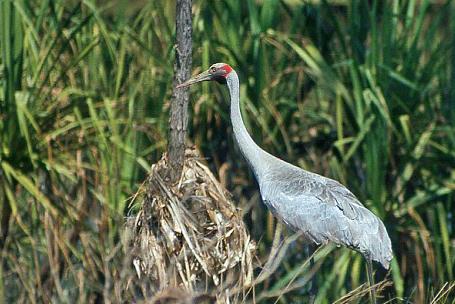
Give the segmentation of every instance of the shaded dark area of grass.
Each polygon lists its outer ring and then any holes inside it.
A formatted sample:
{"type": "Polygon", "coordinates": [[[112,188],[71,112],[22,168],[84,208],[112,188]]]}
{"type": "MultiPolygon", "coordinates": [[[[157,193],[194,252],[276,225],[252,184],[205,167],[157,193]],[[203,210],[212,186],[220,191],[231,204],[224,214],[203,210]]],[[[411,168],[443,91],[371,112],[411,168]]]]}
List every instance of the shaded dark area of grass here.
{"type": "MultiPolygon", "coordinates": [[[[446,283],[454,281],[455,237],[453,221],[455,178],[455,10],[453,1],[335,1],[248,0],[244,1],[194,1],[194,70],[207,68],[212,62],[229,62],[239,72],[245,122],[256,141],[267,151],[301,167],[340,180],[371,210],[382,218],[392,239],[395,256],[389,273],[377,270],[377,279],[387,277],[390,281],[382,292],[383,300],[450,303],[453,298],[446,283]]],[[[141,293],[126,286],[136,276],[130,262],[124,234],[125,217],[134,214],[137,206],[129,207],[129,200],[143,182],[151,165],[160,158],[165,148],[173,63],[174,1],[18,1],[0,1],[0,233],[1,237],[0,298],[8,302],[62,302],[129,301],[141,293]]],[[[223,185],[233,193],[253,237],[258,243],[258,260],[266,262],[278,224],[260,202],[253,177],[234,145],[228,118],[227,93],[219,86],[205,84],[193,90],[189,140],[199,148],[223,185]]],[[[366,281],[362,256],[345,249],[326,248],[318,254],[318,303],[328,303],[340,299],[366,281]]],[[[256,286],[256,301],[303,302],[307,295],[303,246],[298,239],[290,244],[275,272],[256,286]]]]}

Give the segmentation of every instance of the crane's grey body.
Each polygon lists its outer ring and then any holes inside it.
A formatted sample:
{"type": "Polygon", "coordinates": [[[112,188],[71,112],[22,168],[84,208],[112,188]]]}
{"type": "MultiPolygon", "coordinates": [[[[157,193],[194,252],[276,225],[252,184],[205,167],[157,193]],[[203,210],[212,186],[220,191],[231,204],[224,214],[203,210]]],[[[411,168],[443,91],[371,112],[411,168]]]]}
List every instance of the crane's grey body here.
{"type": "Polygon", "coordinates": [[[253,171],[258,182],[262,199],[275,216],[279,218],[294,230],[301,231],[308,240],[318,244],[324,244],[330,241],[357,250],[367,258],[379,262],[387,269],[392,258],[391,242],[384,225],[380,219],[362,205],[350,191],[337,181],[304,170],[286,162],[262,150],[252,139],[245,128],[241,115],[239,99],[239,81],[236,73],[233,69],[226,77],[231,99],[231,120],[235,138],[250,167],[253,171]]]}

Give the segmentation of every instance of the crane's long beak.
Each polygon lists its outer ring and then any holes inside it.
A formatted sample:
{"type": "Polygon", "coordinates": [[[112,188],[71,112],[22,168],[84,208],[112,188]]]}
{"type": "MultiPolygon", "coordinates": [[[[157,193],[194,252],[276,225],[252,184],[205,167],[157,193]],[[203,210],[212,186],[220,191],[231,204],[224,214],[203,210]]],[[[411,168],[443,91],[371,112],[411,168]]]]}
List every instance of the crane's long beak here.
{"type": "Polygon", "coordinates": [[[176,88],[181,88],[190,86],[196,83],[204,81],[208,81],[212,80],[212,75],[208,72],[210,71],[205,71],[191,78],[185,82],[176,86],[176,88]]]}

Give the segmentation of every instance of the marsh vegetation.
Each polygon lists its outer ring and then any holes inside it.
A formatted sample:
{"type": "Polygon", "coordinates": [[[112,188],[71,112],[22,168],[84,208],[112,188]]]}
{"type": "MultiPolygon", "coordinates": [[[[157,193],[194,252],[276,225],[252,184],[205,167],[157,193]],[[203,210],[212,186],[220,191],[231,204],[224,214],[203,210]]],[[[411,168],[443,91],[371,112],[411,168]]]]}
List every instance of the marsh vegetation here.
{"type": "MultiPolygon", "coordinates": [[[[306,169],[340,180],[371,210],[383,220],[391,237],[395,256],[388,273],[378,269],[376,277],[388,280],[381,292],[384,300],[400,303],[452,303],[454,297],[455,229],[454,224],[455,152],[455,7],[452,1],[333,1],[250,0],[242,1],[193,1],[193,66],[205,69],[215,62],[229,62],[240,75],[244,120],[256,142],[269,152],[306,169]]],[[[7,302],[122,302],[140,298],[140,289],[127,288],[136,275],[128,259],[128,247],[124,237],[125,218],[135,215],[140,206],[129,204],[132,196],[142,185],[152,164],[159,160],[166,147],[170,95],[172,91],[175,5],[174,1],[17,1],[0,1],[0,201],[1,235],[0,298],[7,302]]],[[[202,153],[215,176],[230,190],[257,245],[257,261],[267,261],[278,224],[261,203],[253,177],[232,141],[226,91],[220,86],[204,84],[193,91],[190,103],[189,140],[202,153]]],[[[367,282],[362,256],[347,249],[327,247],[317,253],[318,303],[332,303],[367,282]]],[[[257,302],[297,303],[307,299],[306,259],[300,239],[290,243],[277,270],[254,288],[257,302]]]]}

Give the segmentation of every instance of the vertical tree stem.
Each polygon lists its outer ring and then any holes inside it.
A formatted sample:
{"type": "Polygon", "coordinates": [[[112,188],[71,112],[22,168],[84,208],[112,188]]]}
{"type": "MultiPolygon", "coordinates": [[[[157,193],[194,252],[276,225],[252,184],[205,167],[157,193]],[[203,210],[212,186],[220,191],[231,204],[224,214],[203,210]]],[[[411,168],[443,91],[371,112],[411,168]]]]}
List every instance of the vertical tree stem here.
{"type": "Polygon", "coordinates": [[[192,0],[176,0],[176,52],[174,68],[174,88],[171,103],[169,125],[170,123],[170,136],[168,145],[168,149],[170,173],[171,182],[177,181],[180,177],[183,167],[185,148],[185,141],[188,117],[188,112],[187,108],[188,104],[189,96],[188,88],[182,88],[176,89],[175,86],[181,83],[189,78],[190,74],[192,58],[191,59],[192,47],[192,18],[191,14],[192,0]]]}

